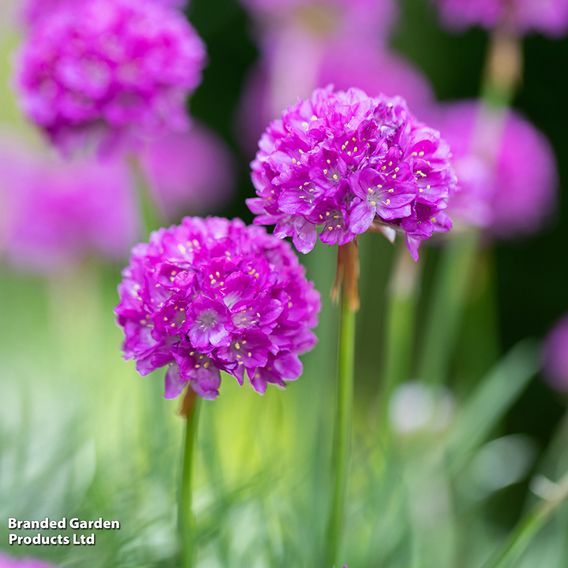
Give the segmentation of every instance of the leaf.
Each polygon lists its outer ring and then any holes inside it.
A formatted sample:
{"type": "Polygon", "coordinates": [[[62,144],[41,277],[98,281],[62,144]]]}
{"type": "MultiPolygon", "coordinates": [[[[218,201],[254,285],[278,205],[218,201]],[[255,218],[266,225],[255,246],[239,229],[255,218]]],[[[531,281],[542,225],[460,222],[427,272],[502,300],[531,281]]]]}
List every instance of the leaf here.
{"type": "Polygon", "coordinates": [[[516,345],[488,374],[481,382],[464,407],[459,416],[448,444],[447,452],[450,474],[456,474],[469,460],[475,451],[488,437],[497,424],[518,399],[538,370],[539,366],[538,346],[533,342],[526,340],[516,345]]]}

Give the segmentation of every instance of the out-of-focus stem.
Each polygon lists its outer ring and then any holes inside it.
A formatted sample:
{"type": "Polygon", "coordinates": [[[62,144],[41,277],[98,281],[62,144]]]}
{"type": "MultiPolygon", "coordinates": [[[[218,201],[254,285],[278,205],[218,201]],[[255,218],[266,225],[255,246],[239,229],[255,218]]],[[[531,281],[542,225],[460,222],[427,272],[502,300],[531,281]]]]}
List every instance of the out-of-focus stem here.
{"type": "Polygon", "coordinates": [[[183,568],[193,568],[196,554],[195,548],[196,544],[194,526],[194,519],[192,509],[192,486],[198,425],[199,409],[198,398],[192,389],[188,387],[180,414],[185,418],[186,424],[183,448],[182,467],[179,496],[178,523],[183,568]]]}
{"type": "Polygon", "coordinates": [[[130,167],[134,180],[137,192],[139,213],[145,238],[153,231],[164,225],[165,220],[162,212],[152,193],[151,188],[138,158],[132,155],[129,160],[130,167]]]}
{"type": "Polygon", "coordinates": [[[567,472],[557,484],[553,484],[553,488],[543,501],[536,505],[528,515],[523,519],[519,523],[505,543],[489,560],[484,566],[484,568],[504,568],[516,565],[516,561],[529,544],[533,537],[539,532],[554,513],[560,506],[568,500],[568,474],[567,472]]]}
{"type": "MultiPolygon", "coordinates": [[[[419,377],[430,382],[441,382],[445,380],[450,359],[455,343],[470,281],[472,277],[480,236],[472,229],[469,233],[451,238],[443,251],[439,269],[435,280],[433,298],[428,312],[423,345],[419,360],[419,377]]],[[[496,162],[501,143],[506,114],[522,75],[522,47],[519,39],[509,28],[504,27],[493,32],[483,83],[481,105],[472,142],[471,153],[482,157],[490,166],[496,162]]]]}
{"type": "Polygon", "coordinates": [[[333,445],[332,468],[332,491],[325,545],[325,568],[338,565],[344,524],[345,506],[349,472],[353,398],[356,313],[358,306],[358,296],[353,294],[357,289],[358,265],[357,245],[353,242],[341,247],[338,254],[338,281],[341,309],[341,315],[339,327],[337,400],[333,445]]]}
{"type": "Polygon", "coordinates": [[[382,373],[381,397],[379,410],[380,414],[381,432],[388,426],[388,404],[393,391],[397,385],[410,378],[412,364],[413,336],[416,312],[417,296],[419,282],[420,266],[412,260],[403,243],[397,250],[394,269],[389,283],[386,320],[386,336],[385,351],[383,357],[384,363],[382,373]]]}
{"type": "Polygon", "coordinates": [[[53,339],[57,342],[57,348],[62,353],[56,358],[64,366],[70,365],[70,371],[77,368],[92,369],[93,361],[97,361],[97,352],[101,347],[100,339],[104,323],[101,316],[105,314],[106,307],[102,305],[103,295],[101,287],[100,266],[94,257],[76,263],[65,269],[57,271],[47,277],[50,327],[53,339]],[[81,306],[81,318],[77,318],[77,306],[81,306]],[[69,333],[69,329],[74,329],[75,333],[69,333]]]}
{"type": "Polygon", "coordinates": [[[448,365],[458,331],[464,304],[464,300],[469,286],[476,255],[478,240],[478,236],[476,232],[471,232],[456,236],[447,244],[438,268],[426,325],[423,335],[423,341],[418,370],[418,375],[421,379],[433,384],[440,383],[445,380],[448,365]]]}
{"type": "Polygon", "coordinates": [[[503,108],[510,106],[516,90],[521,81],[523,70],[522,44],[514,32],[506,28],[496,29],[491,38],[491,43],[487,60],[481,96],[483,101],[489,106],[503,108]]]}

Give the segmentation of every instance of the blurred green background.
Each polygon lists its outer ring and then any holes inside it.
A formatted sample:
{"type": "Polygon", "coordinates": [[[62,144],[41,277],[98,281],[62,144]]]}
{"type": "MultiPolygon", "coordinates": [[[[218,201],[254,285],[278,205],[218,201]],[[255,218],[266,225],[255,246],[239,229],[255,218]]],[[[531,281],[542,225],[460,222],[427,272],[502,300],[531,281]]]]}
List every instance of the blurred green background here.
{"type": "MultiPolygon", "coordinates": [[[[535,345],[522,343],[494,373],[498,358],[526,338],[539,339],[568,307],[566,247],[568,212],[564,187],[568,174],[565,97],[568,39],[553,41],[532,35],[524,43],[525,74],[514,105],[547,135],[555,148],[562,186],[557,214],[548,228],[531,238],[499,243],[484,256],[491,284],[483,302],[472,298],[462,326],[448,390],[433,395],[432,417],[416,431],[401,433],[388,453],[378,442],[378,395],[384,327],[384,294],[394,249],[374,234],[362,237],[362,302],[365,307],[359,318],[354,452],[345,551],[349,567],[479,567],[534,498],[529,491],[531,476],[540,471],[556,479],[565,463],[566,431],[560,428],[567,401],[534,375],[535,345]],[[477,342],[481,325],[490,340],[479,356],[477,342]],[[435,425],[444,408],[450,394],[447,420],[435,425]],[[438,454],[449,445],[450,464],[438,454]]],[[[26,518],[73,516],[116,519],[123,525],[120,532],[99,534],[97,548],[10,548],[10,554],[39,556],[62,566],[123,567],[176,566],[175,508],[182,424],[176,415],[177,403],[162,400],[161,372],[142,380],[120,356],[121,333],[114,324],[113,310],[121,268],[93,260],[73,271],[47,278],[17,272],[3,264],[0,279],[0,401],[0,516],[26,518]]],[[[219,400],[203,405],[196,499],[201,566],[256,567],[317,567],[326,507],[334,388],[336,312],[327,299],[335,268],[334,252],[322,246],[304,262],[326,300],[321,318],[319,347],[305,358],[305,375],[285,391],[272,389],[262,398],[225,376],[219,400]]],[[[247,157],[240,152],[234,119],[245,76],[258,56],[251,20],[236,0],[193,0],[187,14],[208,46],[209,60],[203,82],[189,104],[192,114],[222,135],[239,159],[239,186],[231,203],[219,214],[253,220],[243,201],[252,194],[247,157]]],[[[406,0],[392,40],[393,48],[417,64],[429,77],[440,100],[475,97],[478,93],[488,36],[478,29],[458,36],[443,31],[427,1],[406,0]]],[[[568,511],[564,510],[515,566],[562,568],[568,565],[568,511]]],[[[10,62],[18,34],[2,31],[1,52],[0,125],[26,129],[9,88],[10,62]]],[[[431,246],[423,256],[426,298],[440,252],[431,246]]],[[[0,547],[7,550],[4,525],[0,547]]]]}

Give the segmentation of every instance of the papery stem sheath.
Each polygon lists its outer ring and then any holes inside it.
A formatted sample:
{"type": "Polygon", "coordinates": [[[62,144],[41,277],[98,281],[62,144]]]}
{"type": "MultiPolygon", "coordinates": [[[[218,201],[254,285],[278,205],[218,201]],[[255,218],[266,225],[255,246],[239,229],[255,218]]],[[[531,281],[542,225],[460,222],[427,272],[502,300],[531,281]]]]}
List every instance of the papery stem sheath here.
{"type": "Polygon", "coordinates": [[[194,566],[196,547],[194,516],[192,510],[192,486],[199,415],[199,398],[188,386],[181,413],[185,418],[185,436],[183,446],[182,468],[179,497],[178,520],[180,542],[181,544],[182,564],[183,568],[190,568],[194,566]]]}

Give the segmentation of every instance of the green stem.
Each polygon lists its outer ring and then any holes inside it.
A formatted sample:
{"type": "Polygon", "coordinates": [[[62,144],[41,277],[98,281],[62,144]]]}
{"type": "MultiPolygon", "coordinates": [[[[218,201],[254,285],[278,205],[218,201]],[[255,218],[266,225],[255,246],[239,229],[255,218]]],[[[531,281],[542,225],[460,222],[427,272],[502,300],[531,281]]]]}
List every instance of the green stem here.
{"type": "Polygon", "coordinates": [[[419,278],[419,265],[413,262],[405,246],[399,246],[394,269],[388,291],[388,299],[386,321],[386,338],[382,379],[379,418],[381,422],[381,432],[385,433],[388,428],[388,404],[392,394],[397,386],[410,378],[412,364],[413,332],[416,315],[417,299],[417,290],[419,278]]]}
{"type": "Polygon", "coordinates": [[[344,522],[344,513],[349,469],[354,375],[355,332],[356,312],[344,289],[341,294],[341,313],[339,335],[338,360],[338,383],[336,417],[332,463],[333,484],[332,489],[332,499],[326,537],[326,558],[325,567],[330,568],[338,563],[341,546],[341,540],[344,522]]]}
{"type": "Polygon", "coordinates": [[[484,568],[504,568],[508,566],[517,565],[517,561],[530,542],[543,527],[553,514],[568,498],[568,472],[556,486],[549,497],[535,506],[529,514],[523,519],[519,523],[503,546],[485,563],[484,568]]]}
{"type": "Polygon", "coordinates": [[[192,486],[199,413],[199,400],[191,391],[185,396],[191,400],[186,406],[187,413],[181,476],[178,518],[183,568],[190,568],[194,567],[195,549],[194,520],[192,510],[192,486]]]}
{"type": "MultiPolygon", "coordinates": [[[[446,377],[449,359],[454,346],[471,277],[480,236],[472,233],[452,239],[442,254],[441,263],[435,284],[434,295],[430,308],[419,365],[419,376],[430,383],[442,382],[446,377]]],[[[478,116],[471,149],[472,153],[490,159],[494,165],[500,149],[507,108],[510,104],[521,79],[523,65],[521,44],[518,37],[505,27],[495,31],[492,35],[481,92],[481,106],[478,116]]]]}
{"type": "Polygon", "coordinates": [[[130,157],[130,166],[135,183],[137,193],[139,214],[145,238],[153,231],[164,225],[165,221],[163,213],[152,193],[151,186],[137,157],[130,157]]]}
{"type": "Polygon", "coordinates": [[[446,378],[451,353],[454,347],[465,299],[471,280],[478,242],[478,236],[475,232],[457,236],[448,242],[440,260],[435,280],[432,299],[423,336],[423,342],[417,375],[423,380],[432,384],[441,384],[446,378]]]}

